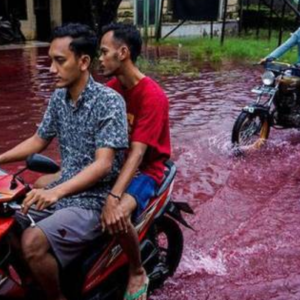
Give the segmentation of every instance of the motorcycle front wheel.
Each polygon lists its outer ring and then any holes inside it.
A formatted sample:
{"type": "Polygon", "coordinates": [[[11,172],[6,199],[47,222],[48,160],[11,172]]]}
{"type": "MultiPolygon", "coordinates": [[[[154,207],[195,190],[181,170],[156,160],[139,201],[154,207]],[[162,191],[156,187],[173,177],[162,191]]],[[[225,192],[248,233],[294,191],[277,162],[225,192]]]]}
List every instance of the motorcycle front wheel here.
{"type": "Polygon", "coordinates": [[[233,146],[237,148],[242,150],[253,149],[259,149],[265,142],[268,138],[270,130],[270,124],[268,119],[264,113],[258,111],[251,113],[243,111],[238,117],[234,124],[232,132],[232,142],[233,146]]]}

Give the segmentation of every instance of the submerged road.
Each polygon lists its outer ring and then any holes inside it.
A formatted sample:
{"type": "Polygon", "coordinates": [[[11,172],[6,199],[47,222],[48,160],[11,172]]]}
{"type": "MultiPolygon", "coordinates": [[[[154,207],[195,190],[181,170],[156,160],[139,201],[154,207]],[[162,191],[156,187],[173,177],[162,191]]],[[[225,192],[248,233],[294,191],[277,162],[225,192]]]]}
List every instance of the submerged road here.
{"type": "MultiPolygon", "coordinates": [[[[236,65],[228,65],[217,71],[205,66],[192,78],[185,76],[164,76],[159,79],[170,99],[170,113],[173,150],[173,158],[178,168],[178,173],[174,188],[173,196],[176,201],[188,201],[195,211],[195,215],[186,217],[196,232],[183,228],[185,245],[182,261],[174,277],[168,280],[162,289],[155,291],[150,300],[300,300],[300,132],[296,130],[272,130],[266,147],[241,158],[234,158],[230,148],[230,136],[233,123],[241,108],[253,99],[250,90],[259,80],[260,70],[236,65]]],[[[8,149],[32,134],[39,122],[53,88],[52,79],[48,71],[49,62],[44,48],[27,48],[29,49],[0,50],[0,153],[8,149]]],[[[54,144],[46,153],[54,158],[58,158],[54,144]]],[[[9,171],[19,168],[21,163],[8,166],[9,171]]],[[[32,175],[28,174],[27,179],[32,179],[32,175]]]]}

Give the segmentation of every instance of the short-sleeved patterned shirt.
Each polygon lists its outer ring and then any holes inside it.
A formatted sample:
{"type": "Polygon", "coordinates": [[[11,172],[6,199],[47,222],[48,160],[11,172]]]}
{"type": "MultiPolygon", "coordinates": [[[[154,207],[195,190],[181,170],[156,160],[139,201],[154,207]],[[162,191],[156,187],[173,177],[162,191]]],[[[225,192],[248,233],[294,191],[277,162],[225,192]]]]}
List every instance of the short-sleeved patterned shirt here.
{"type": "Polygon", "coordinates": [[[73,206],[88,209],[101,209],[109,191],[112,187],[123,162],[123,149],[128,147],[127,126],[126,114],[124,101],[120,95],[111,89],[95,82],[91,76],[87,85],[77,102],[75,106],[71,100],[69,95],[66,89],[58,89],[53,93],[44,116],[43,120],[38,129],[38,134],[42,139],[49,140],[57,136],[59,142],[61,158],[61,178],[46,188],[52,188],[72,178],[95,160],[95,153],[98,148],[112,148],[116,150],[116,154],[111,172],[92,187],[82,192],[65,197],[59,200],[56,205],[56,209],[73,206]]]}

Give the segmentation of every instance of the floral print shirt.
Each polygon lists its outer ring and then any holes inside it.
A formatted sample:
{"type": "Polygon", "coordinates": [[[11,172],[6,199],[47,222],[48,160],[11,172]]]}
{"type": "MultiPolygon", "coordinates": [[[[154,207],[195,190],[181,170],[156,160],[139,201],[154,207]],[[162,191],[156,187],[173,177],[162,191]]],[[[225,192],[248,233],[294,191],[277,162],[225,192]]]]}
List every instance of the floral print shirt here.
{"type": "Polygon", "coordinates": [[[86,167],[95,161],[95,151],[100,148],[112,148],[116,150],[116,154],[111,172],[92,187],[82,192],[68,196],[59,200],[56,205],[55,209],[59,209],[72,206],[87,209],[93,209],[100,210],[103,205],[108,193],[112,187],[117,177],[123,161],[123,149],[128,148],[127,124],[125,104],[121,96],[111,89],[95,82],[91,76],[87,85],[77,102],[75,107],[66,89],[58,89],[53,93],[37,133],[42,139],[51,140],[57,136],[59,144],[61,159],[61,178],[46,188],[52,188],[70,179],[80,172],[86,167]]]}

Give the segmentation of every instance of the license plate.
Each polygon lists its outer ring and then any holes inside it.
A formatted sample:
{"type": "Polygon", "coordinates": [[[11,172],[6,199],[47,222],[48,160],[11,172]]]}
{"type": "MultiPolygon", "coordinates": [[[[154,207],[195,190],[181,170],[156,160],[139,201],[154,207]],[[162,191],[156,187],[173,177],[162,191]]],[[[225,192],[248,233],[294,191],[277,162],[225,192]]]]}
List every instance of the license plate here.
{"type": "Polygon", "coordinates": [[[253,93],[260,94],[268,94],[273,95],[275,94],[277,90],[276,89],[272,87],[268,87],[260,86],[261,87],[257,87],[251,90],[253,93]]]}

